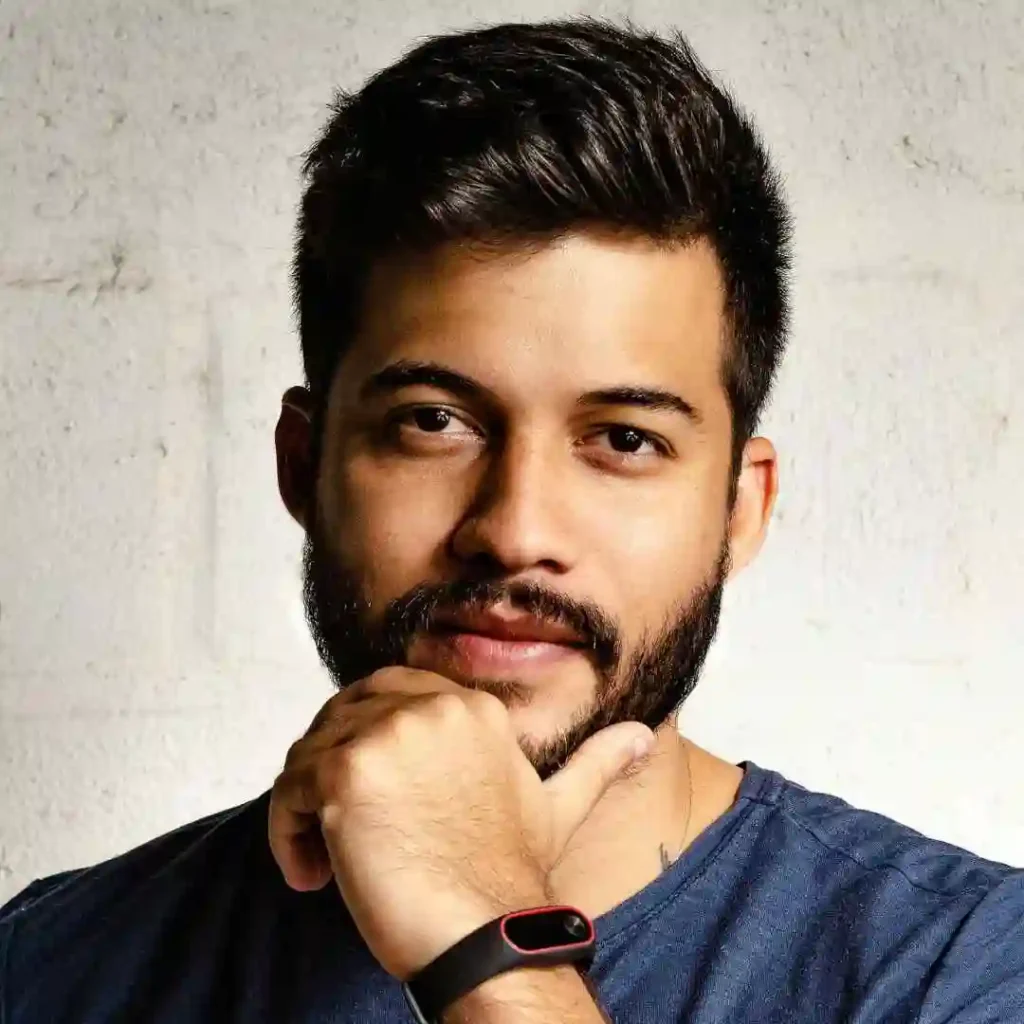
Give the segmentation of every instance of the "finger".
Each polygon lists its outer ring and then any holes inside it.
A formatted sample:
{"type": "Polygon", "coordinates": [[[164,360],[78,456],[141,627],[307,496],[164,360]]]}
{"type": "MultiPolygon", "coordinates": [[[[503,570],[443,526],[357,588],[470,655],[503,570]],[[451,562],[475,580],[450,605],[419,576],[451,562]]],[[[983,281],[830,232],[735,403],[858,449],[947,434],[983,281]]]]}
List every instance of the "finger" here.
{"type": "Polygon", "coordinates": [[[434,672],[403,666],[387,666],[349,685],[326,701],[314,718],[305,735],[310,735],[347,708],[360,703],[375,695],[404,693],[412,695],[434,692],[456,692],[465,689],[451,680],[434,672]]]}
{"type": "Polygon", "coordinates": [[[440,692],[466,692],[465,688],[435,673],[402,667],[392,667],[373,674],[334,696],[323,705],[305,735],[292,744],[286,757],[284,769],[274,784],[268,815],[268,834],[272,852],[288,884],[299,891],[322,888],[331,878],[330,859],[323,839],[319,815],[327,797],[321,786],[323,759],[332,748],[342,746],[392,714],[399,707],[440,692]]]}
{"type": "Polygon", "coordinates": [[[318,730],[327,722],[337,717],[344,708],[360,701],[367,695],[365,678],[348,685],[325,702],[314,717],[305,734],[307,736],[318,730]]]}
{"type": "Polygon", "coordinates": [[[447,692],[462,692],[465,688],[448,678],[432,671],[404,666],[389,666],[374,673],[361,681],[364,694],[404,693],[412,695],[447,692]]]}
{"type": "Polygon", "coordinates": [[[583,743],[563,768],[545,781],[544,785],[552,804],[552,819],[555,824],[555,842],[557,849],[551,852],[557,856],[606,790],[631,764],[650,751],[654,743],[654,733],[639,722],[624,722],[603,729],[583,743]]]}
{"type": "Polygon", "coordinates": [[[291,769],[297,767],[323,751],[348,741],[369,725],[390,713],[398,706],[408,700],[407,696],[395,694],[366,697],[357,703],[333,707],[332,715],[321,720],[315,731],[311,728],[289,748],[285,761],[285,769],[291,769]]]}
{"type": "Polygon", "coordinates": [[[332,875],[328,854],[319,827],[318,811],[321,805],[319,794],[311,783],[311,774],[307,769],[300,772],[283,772],[275,782],[271,795],[268,813],[268,839],[272,854],[287,884],[298,891],[321,890],[330,880],[332,875]]]}
{"type": "Polygon", "coordinates": [[[337,713],[338,717],[323,724],[317,733],[297,741],[290,749],[284,769],[274,782],[268,814],[268,836],[272,853],[288,885],[300,891],[322,888],[331,879],[332,869],[321,826],[320,814],[324,806],[331,798],[339,765],[331,753],[391,716],[396,710],[432,698],[430,693],[413,696],[403,693],[374,695],[337,713]]]}

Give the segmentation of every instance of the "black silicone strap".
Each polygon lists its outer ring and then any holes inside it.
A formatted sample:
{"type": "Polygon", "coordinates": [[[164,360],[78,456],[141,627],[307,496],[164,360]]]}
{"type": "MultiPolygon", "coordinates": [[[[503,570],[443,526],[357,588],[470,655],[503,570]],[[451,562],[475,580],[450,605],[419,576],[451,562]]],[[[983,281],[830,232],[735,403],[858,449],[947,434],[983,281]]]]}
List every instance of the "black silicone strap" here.
{"type": "Polygon", "coordinates": [[[492,977],[521,966],[545,966],[573,964],[586,968],[593,959],[595,936],[592,922],[577,908],[566,906],[548,906],[514,912],[497,918],[466,936],[407,981],[403,987],[411,1008],[424,1023],[434,1024],[448,1005],[492,977]],[[516,944],[514,936],[530,935],[530,943],[516,944]]]}

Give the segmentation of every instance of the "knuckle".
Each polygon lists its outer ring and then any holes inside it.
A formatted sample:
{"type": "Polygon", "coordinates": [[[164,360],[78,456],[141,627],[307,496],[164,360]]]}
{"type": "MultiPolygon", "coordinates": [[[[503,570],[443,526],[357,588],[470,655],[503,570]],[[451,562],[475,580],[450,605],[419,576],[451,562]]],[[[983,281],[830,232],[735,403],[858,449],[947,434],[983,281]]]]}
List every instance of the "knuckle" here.
{"type": "Polygon", "coordinates": [[[353,761],[354,745],[343,745],[324,752],[317,760],[312,772],[316,788],[323,803],[329,803],[341,796],[348,787],[355,774],[353,761]]]}
{"type": "Polygon", "coordinates": [[[286,768],[276,778],[272,787],[271,808],[278,821],[282,816],[307,814],[319,799],[315,780],[308,767],[303,769],[295,768],[286,768]]]}
{"type": "Polygon", "coordinates": [[[303,739],[298,739],[290,745],[286,754],[284,762],[284,770],[287,771],[293,768],[300,759],[304,750],[303,739]]]}
{"type": "Polygon", "coordinates": [[[440,732],[459,728],[470,716],[468,705],[461,696],[448,692],[422,694],[409,699],[394,709],[380,725],[381,737],[385,742],[412,746],[435,740],[440,732]]]}
{"type": "Polygon", "coordinates": [[[399,742],[403,742],[414,737],[422,731],[430,731],[436,728],[436,695],[423,695],[407,701],[393,710],[383,725],[388,736],[399,742]]]}
{"type": "Polygon", "coordinates": [[[323,704],[313,719],[303,738],[304,739],[319,731],[336,717],[343,706],[342,692],[334,695],[323,704]]]}
{"type": "Polygon", "coordinates": [[[505,724],[508,717],[507,710],[503,702],[498,697],[491,693],[483,691],[474,691],[471,697],[472,704],[477,713],[490,725],[497,727],[505,724]]]}
{"type": "Polygon", "coordinates": [[[337,771],[341,784],[350,788],[357,787],[362,789],[370,782],[379,778],[385,771],[389,757],[389,753],[380,729],[375,729],[339,749],[337,756],[337,771]]]}
{"type": "Polygon", "coordinates": [[[395,665],[390,665],[378,669],[355,685],[362,687],[366,693],[386,691],[402,683],[409,671],[403,666],[395,665]]]}
{"type": "Polygon", "coordinates": [[[461,721],[466,717],[468,708],[465,698],[459,694],[448,692],[443,692],[432,695],[428,705],[434,716],[444,721],[461,721]]]}

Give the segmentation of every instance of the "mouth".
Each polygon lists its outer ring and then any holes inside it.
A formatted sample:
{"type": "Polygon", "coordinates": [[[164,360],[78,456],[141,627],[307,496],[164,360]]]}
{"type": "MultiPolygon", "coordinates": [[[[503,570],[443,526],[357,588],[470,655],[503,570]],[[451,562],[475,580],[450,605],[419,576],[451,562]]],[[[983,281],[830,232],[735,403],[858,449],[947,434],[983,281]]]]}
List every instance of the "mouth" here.
{"type": "Polygon", "coordinates": [[[439,617],[423,641],[429,653],[440,659],[447,667],[470,676],[499,677],[511,673],[519,677],[579,655],[588,647],[579,634],[565,626],[527,616],[507,616],[491,612],[474,613],[466,612],[439,617]]]}
{"type": "Polygon", "coordinates": [[[564,625],[526,615],[506,615],[494,610],[473,612],[469,611],[438,616],[435,627],[441,634],[471,634],[486,637],[496,641],[512,643],[544,643],[580,647],[586,646],[580,634],[564,625]]]}

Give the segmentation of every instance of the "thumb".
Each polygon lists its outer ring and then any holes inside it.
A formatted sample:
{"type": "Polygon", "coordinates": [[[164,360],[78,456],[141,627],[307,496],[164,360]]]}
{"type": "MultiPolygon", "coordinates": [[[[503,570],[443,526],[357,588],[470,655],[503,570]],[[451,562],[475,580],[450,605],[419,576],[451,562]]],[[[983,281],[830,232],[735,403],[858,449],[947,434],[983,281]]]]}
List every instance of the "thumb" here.
{"type": "Polygon", "coordinates": [[[557,856],[603,794],[623,771],[653,748],[656,738],[651,730],[638,722],[623,722],[600,730],[581,745],[564,767],[544,782],[550,801],[557,856]]]}

